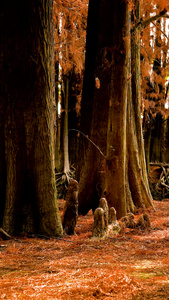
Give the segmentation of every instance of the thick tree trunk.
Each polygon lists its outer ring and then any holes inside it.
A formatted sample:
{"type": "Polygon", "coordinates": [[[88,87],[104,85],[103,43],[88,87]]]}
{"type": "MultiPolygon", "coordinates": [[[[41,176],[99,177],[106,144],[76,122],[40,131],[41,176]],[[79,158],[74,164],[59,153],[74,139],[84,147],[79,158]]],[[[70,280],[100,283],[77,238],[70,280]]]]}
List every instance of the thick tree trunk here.
{"type": "Polygon", "coordinates": [[[121,2],[117,1],[113,1],[113,5],[112,9],[114,24],[112,35],[113,35],[112,54],[112,63],[111,71],[112,75],[111,80],[111,92],[109,104],[108,129],[107,134],[107,157],[106,180],[106,197],[109,207],[113,206],[116,209],[118,218],[126,214],[126,193],[125,188],[126,156],[126,139],[127,95],[128,84],[127,79],[128,78],[130,37],[129,39],[129,16],[128,7],[125,2],[121,2]]]}
{"type": "MultiPolygon", "coordinates": [[[[106,177],[104,168],[101,169],[102,179],[101,178],[102,188],[101,192],[104,192],[108,201],[109,207],[114,206],[117,211],[117,217],[119,218],[126,214],[126,211],[135,211],[135,207],[145,207],[152,205],[150,192],[148,186],[143,145],[143,139],[141,126],[140,105],[140,91],[139,82],[140,78],[139,69],[135,69],[135,78],[132,82],[135,87],[128,86],[131,77],[127,70],[132,68],[129,67],[129,56],[130,50],[129,43],[130,39],[129,32],[129,27],[128,4],[124,1],[112,1],[96,2],[91,0],[89,4],[89,10],[88,29],[92,18],[92,12],[96,22],[93,40],[97,46],[97,49],[95,45],[95,56],[99,62],[97,53],[102,53],[102,63],[97,65],[95,59],[89,69],[87,64],[85,76],[87,76],[87,70],[89,71],[90,81],[89,85],[93,90],[87,89],[88,77],[85,82],[83,95],[86,95],[88,91],[91,99],[90,107],[93,107],[93,114],[90,121],[89,114],[87,128],[90,128],[90,137],[92,140],[96,137],[94,141],[104,153],[104,146],[101,146],[101,142],[107,138],[106,177]],[[99,77],[101,86],[97,94],[94,88],[94,75],[97,76],[98,68],[100,71],[99,77]],[[109,67],[108,80],[104,81],[103,70],[106,70],[107,65],[109,67]],[[132,90],[135,90],[136,99],[133,102],[132,90]],[[104,88],[102,92],[102,82],[104,82],[104,88]],[[99,117],[102,125],[99,126],[99,117]],[[99,108],[103,109],[101,114],[99,108]],[[101,43],[103,37],[104,44],[101,43]],[[105,66],[102,70],[101,66],[105,66]],[[105,105],[103,108],[103,101],[105,105]]],[[[91,208],[98,206],[98,196],[96,192],[96,187],[98,182],[97,173],[99,169],[96,152],[91,145],[90,150],[85,158],[85,163],[80,180],[79,186],[80,192],[80,212],[85,213],[91,208]]],[[[91,43],[87,43],[86,64],[90,61],[88,52],[92,46],[92,42],[88,34],[87,37],[91,43]]],[[[85,105],[82,105],[82,115],[85,111],[85,105]]],[[[91,51],[94,55],[93,47],[91,51]]]]}
{"type": "Polygon", "coordinates": [[[0,85],[1,89],[0,96],[0,113],[3,117],[0,129],[1,140],[0,153],[1,151],[0,163],[2,166],[0,173],[0,183],[1,205],[3,224],[4,230],[11,234],[15,234],[22,231],[31,233],[34,232],[52,236],[57,236],[62,234],[62,227],[57,202],[54,175],[53,134],[52,111],[54,92],[54,70],[53,51],[52,0],[20,1],[15,2],[8,0],[1,3],[0,26],[1,33],[0,38],[0,52],[1,56],[0,65],[0,85]]]}
{"type": "MultiPolygon", "coordinates": [[[[134,117],[135,129],[138,148],[139,159],[141,168],[142,170],[142,174],[145,186],[145,187],[150,198],[151,198],[151,194],[149,188],[147,173],[146,165],[144,148],[143,133],[141,118],[141,79],[140,58],[140,28],[138,27],[134,27],[132,31],[131,40],[131,72],[132,78],[131,76],[132,94],[132,101],[134,117]]],[[[132,15],[132,21],[135,25],[139,19],[140,21],[140,0],[135,0],[135,14],[132,15]]]]}
{"type": "Polygon", "coordinates": [[[112,34],[111,30],[113,25],[113,20],[111,14],[112,3],[109,1],[99,1],[91,0],[89,6],[87,36],[86,46],[87,44],[86,54],[85,71],[82,97],[81,120],[81,131],[88,136],[95,145],[94,145],[82,136],[80,136],[80,144],[81,146],[79,152],[81,158],[79,188],[79,213],[86,214],[91,207],[93,210],[97,207],[101,196],[104,189],[105,161],[104,155],[101,155],[97,147],[106,155],[107,131],[108,117],[109,87],[111,80],[110,69],[112,38],[112,34]]]}
{"type": "MultiPolygon", "coordinates": [[[[148,184],[145,161],[143,142],[142,130],[140,114],[141,114],[140,107],[140,56],[139,35],[139,31],[135,30],[131,40],[131,69],[127,63],[129,63],[129,55],[130,51],[129,46],[129,16],[127,12],[127,7],[126,2],[122,4],[118,4],[121,6],[121,12],[124,12],[123,21],[124,21],[122,29],[119,25],[119,36],[124,34],[123,41],[126,41],[126,46],[124,43],[124,50],[120,52],[123,54],[123,60],[119,61],[113,60],[112,64],[116,66],[112,71],[113,81],[112,105],[113,109],[109,108],[112,119],[110,129],[108,126],[108,134],[110,131],[114,132],[114,137],[112,134],[111,144],[108,140],[108,145],[109,152],[113,159],[112,167],[106,176],[106,190],[109,207],[113,205],[116,209],[118,218],[123,217],[127,208],[127,211],[134,211],[136,207],[147,207],[152,204],[150,192],[148,184]],[[130,71],[132,76],[131,85],[131,90],[129,87],[127,96],[127,81],[131,76],[127,72],[127,66],[130,71]],[[121,92],[120,97],[117,88],[116,78],[118,78],[118,82],[123,82],[123,86],[121,86],[121,92]],[[111,152],[110,145],[113,145],[112,151],[111,152]],[[125,129],[127,132],[127,138],[126,140],[125,129]],[[126,112],[126,102],[127,104],[127,115],[126,112]],[[120,70],[119,73],[114,70],[120,70]],[[119,97],[116,99],[116,94],[119,97]],[[121,118],[123,121],[119,122],[121,118]]],[[[138,14],[139,6],[139,1],[136,1],[136,12],[138,14]]],[[[120,48],[118,38],[116,47],[120,48]]],[[[136,19],[138,17],[136,13],[136,19]]]]}

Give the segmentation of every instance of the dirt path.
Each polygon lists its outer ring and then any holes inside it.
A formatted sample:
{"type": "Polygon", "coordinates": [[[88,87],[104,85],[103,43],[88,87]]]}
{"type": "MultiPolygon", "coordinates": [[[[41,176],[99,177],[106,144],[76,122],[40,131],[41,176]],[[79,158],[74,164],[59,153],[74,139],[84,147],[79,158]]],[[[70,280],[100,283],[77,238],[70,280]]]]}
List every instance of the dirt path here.
{"type": "MultiPolygon", "coordinates": [[[[161,202],[154,201],[156,212],[151,209],[149,211],[152,226],[150,230],[127,229],[123,234],[100,241],[94,241],[90,240],[93,223],[92,211],[87,216],[79,218],[76,230],[77,236],[64,236],[65,241],[52,239],[49,240],[32,238],[33,239],[23,238],[18,240],[0,241],[0,299],[42,299],[46,300],[51,299],[67,300],[72,299],[76,300],[84,299],[86,300],[99,299],[109,300],[114,299],[120,299],[124,300],[137,299],[169,300],[169,199],[161,202]]],[[[59,205],[62,207],[62,200],[59,205]]]]}

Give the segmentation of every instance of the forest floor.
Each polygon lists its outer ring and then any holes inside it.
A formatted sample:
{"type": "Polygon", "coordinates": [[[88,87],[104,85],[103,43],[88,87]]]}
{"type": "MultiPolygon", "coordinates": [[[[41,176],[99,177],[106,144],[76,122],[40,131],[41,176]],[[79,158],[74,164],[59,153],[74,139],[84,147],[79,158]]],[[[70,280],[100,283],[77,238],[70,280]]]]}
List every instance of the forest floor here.
{"type": "MultiPolygon", "coordinates": [[[[87,300],[98,299],[110,300],[113,299],[123,300],[138,299],[151,299],[155,300],[159,299],[169,299],[169,198],[162,201],[153,201],[156,212],[152,208],[147,210],[151,221],[151,228],[143,230],[139,229],[127,229],[122,233],[116,236],[108,237],[103,240],[92,240],[91,236],[93,225],[93,215],[91,211],[85,216],[79,216],[76,231],[76,235],[72,236],[65,235],[62,240],[56,239],[43,239],[22,237],[14,240],[0,240],[0,299],[42,299],[46,300],[50,299],[77,300],[83,299],[87,300]]],[[[59,200],[60,210],[62,211],[65,200],[59,200]]],[[[138,219],[141,210],[134,218],[138,219]]]]}

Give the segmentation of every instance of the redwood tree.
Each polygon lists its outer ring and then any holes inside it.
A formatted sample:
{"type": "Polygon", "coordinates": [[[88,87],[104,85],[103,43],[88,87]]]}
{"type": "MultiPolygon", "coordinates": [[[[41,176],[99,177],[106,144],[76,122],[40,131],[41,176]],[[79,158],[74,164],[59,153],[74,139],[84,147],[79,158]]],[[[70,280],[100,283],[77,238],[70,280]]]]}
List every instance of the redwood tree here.
{"type": "Polygon", "coordinates": [[[11,234],[15,234],[22,231],[31,233],[33,232],[53,236],[62,235],[62,229],[57,202],[54,175],[53,132],[53,117],[52,112],[54,97],[54,70],[53,51],[54,47],[52,18],[53,4],[53,0],[31,0],[21,1],[1,0],[0,27],[0,121],[0,196],[0,212],[1,210],[0,222],[4,229],[11,234]]]}

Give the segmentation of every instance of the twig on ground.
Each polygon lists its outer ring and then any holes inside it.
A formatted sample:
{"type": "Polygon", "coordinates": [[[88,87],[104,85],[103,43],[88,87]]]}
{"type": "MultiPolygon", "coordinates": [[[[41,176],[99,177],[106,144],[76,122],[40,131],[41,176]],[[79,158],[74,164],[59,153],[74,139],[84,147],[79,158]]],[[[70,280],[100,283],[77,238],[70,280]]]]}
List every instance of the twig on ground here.
{"type": "Polygon", "coordinates": [[[4,230],[2,229],[4,228],[0,228],[0,232],[2,235],[4,239],[4,237],[10,239],[13,238],[4,230]]]}

